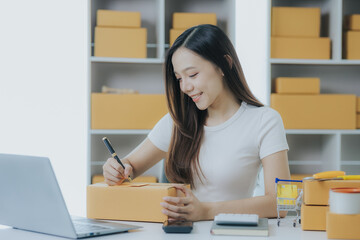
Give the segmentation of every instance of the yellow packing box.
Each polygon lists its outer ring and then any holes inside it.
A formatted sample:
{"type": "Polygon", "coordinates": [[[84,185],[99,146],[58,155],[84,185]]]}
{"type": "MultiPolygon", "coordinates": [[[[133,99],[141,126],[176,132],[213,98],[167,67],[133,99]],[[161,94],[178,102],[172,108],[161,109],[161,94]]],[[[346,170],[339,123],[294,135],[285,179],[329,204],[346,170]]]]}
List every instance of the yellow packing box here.
{"type": "Polygon", "coordinates": [[[303,188],[304,193],[303,198],[303,202],[307,205],[328,205],[329,195],[329,190],[332,188],[356,187],[360,187],[360,180],[330,180],[326,181],[308,180],[304,180],[303,182],[304,190],[303,188]]]}
{"type": "Polygon", "coordinates": [[[289,94],[320,94],[320,79],[318,78],[307,78],[287,77],[279,77],[275,79],[275,91],[276,93],[289,94]]]}
{"type": "Polygon", "coordinates": [[[356,109],[357,113],[360,113],[360,97],[357,97],[357,111],[356,109]]]}
{"type": "Polygon", "coordinates": [[[180,12],[177,12],[173,13],[173,28],[176,29],[187,29],[194,26],[202,24],[208,24],[217,25],[217,21],[216,14],[214,13],[196,13],[180,12]]]}
{"type": "Polygon", "coordinates": [[[87,217],[94,219],[122,220],[131,221],[163,222],[168,218],[162,212],[162,207],[160,204],[165,196],[177,196],[177,191],[171,184],[159,183],[144,184],[136,183],[126,183],[116,186],[109,186],[105,184],[98,183],[87,187],[87,217]]]}
{"type": "Polygon", "coordinates": [[[345,34],[345,53],[346,59],[350,59],[352,60],[356,59],[360,59],[360,31],[347,31],[345,34]]]}
{"type": "Polygon", "coordinates": [[[356,127],[358,130],[360,127],[360,113],[357,113],[356,127]]]}
{"type": "Polygon", "coordinates": [[[97,26],[106,27],[125,27],[140,28],[141,26],[141,16],[140,12],[115,11],[111,10],[104,10],[101,9],[97,10],[97,26]]]}
{"type": "Polygon", "coordinates": [[[327,212],[326,223],[326,227],[327,237],[330,239],[360,239],[360,214],[349,215],[341,214],[337,214],[329,212],[327,212]]]}
{"type": "Polygon", "coordinates": [[[97,57],[111,57],[134,58],[147,58],[147,49],[146,45],[147,39],[147,28],[125,28],[103,27],[95,27],[95,38],[94,55],[97,57]]]}
{"type": "Polygon", "coordinates": [[[170,46],[172,46],[175,41],[185,30],[183,29],[170,29],[170,46]]]}
{"type": "Polygon", "coordinates": [[[167,107],[165,95],[159,94],[117,94],[91,93],[91,125],[92,129],[152,129],[157,122],[167,113],[167,107]]]}
{"type": "MultiPolygon", "coordinates": [[[[139,183],[157,183],[157,178],[154,176],[139,176],[132,180],[132,182],[139,183]]],[[[101,183],[105,181],[103,175],[94,175],[92,178],[92,184],[99,183],[101,183]]]]}
{"type": "Polygon", "coordinates": [[[325,231],[326,229],[326,214],[330,207],[326,206],[320,206],[308,205],[302,204],[301,209],[301,224],[302,230],[310,230],[325,231]]]}
{"type": "Polygon", "coordinates": [[[278,37],[271,37],[271,58],[282,58],[305,59],[330,59],[330,51],[331,47],[330,42],[330,38],[300,38],[278,37]]]}
{"type": "Polygon", "coordinates": [[[278,111],[282,118],[286,129],[356,129],[356,117],[355,115],[356,95],[338,94],[303,95],[271,94],[271,107],[278,111]]]}
{"type": "Polygon", "coordinates": [[[356,31],[360,30],[360,14],[352,14],[354,15],[350,15],[346,17],[346,28],[350,30],[358,30],[356,31]]]}
{"type": "Polygon", "coordinates": [[[271,36],[288,37],[320,37],[320,29],[321,9],[319,8],[288,7],[272,7],[271,26],[271,36]]]}

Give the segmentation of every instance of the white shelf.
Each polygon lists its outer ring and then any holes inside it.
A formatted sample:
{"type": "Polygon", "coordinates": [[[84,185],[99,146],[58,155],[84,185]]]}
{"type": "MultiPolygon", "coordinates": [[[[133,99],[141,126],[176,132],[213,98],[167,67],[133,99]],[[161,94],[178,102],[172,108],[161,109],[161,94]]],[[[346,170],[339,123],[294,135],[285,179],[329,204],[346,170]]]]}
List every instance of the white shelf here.
{"type": "Polygon", "coordinates": [[[160,58],[121,58],[103,57],[92,57],[91,56],[90,61],[94,63],[96,62],[105,63],[132,63],[151,64],[162,64],[164,63],[164,59],[160,58]]]}
{"type": "Polygon", "coordinates": [[[360,60],[331,60],[333,59],[327,60],[323,60],[303,59],[275,59],[274,58],[270,59],[270,61],[271,64],[283,64],[288,65],[292,64],[307,65],[360,65],[360,60]]]}
{"type": "Polygon", "coordinates": [[[341,165],[342,165],[346,166],[344,165],[350,166],[355,165],[353,166],[358,165],[360,166],[360,160],[350,160],[352,161],[346,160],[348,161],[341,161],[341,165]]]}
{"type": "Polygon", "coordinates": [[[122,129],[118,129],[110,130],[105,129],[101,130],[91,130],[90,133],[94,135],[146,135],[152,130],[144,129],[139,130],[137,129],[128,129],[130,130],[122,129]]]}
{"type": "Polygon", "coordinates": [[[289,165],[321,165],[324,163],[321,161],[317,161],[313,160],[313,161],[308,160],[304,161],[306,160],[289,160],[289,165]]]}

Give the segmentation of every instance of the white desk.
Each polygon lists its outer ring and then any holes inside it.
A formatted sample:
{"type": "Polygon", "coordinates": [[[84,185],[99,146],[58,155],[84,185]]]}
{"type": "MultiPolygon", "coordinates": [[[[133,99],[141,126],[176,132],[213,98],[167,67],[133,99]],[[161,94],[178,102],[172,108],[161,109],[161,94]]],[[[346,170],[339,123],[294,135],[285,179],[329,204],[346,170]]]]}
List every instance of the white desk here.
{"type": "MultiPolygon", "coordinates": [[[[162,229],[162,224],[158,223],[128,222],[123,222],[125,223],[142,226],[144,227],[138,230],[133,230],[126,233],[114,234],[101,237],[89,238],[90,239],[99,240],[108,239],[106,240],[114,239],[119,240],[123,239],[130,240],[159,240],[163,239],[176,240],[192,239],[196,240],[211,239],[217,240],[230,239],[248,239],[251,237],[227,236],[211,235],[210,232],[212,221],[195,222],[193,230],[190,234],[165,234],[162,229]]],[[[269,219],[269,238],[261,237],[254,237],[254,239],[261,240],[261,239],[294,240],[318,240],[327,239],[326,232],[318,231],[302,231],[300,225],[296,225],[295,229],[292,225],[292,217],[288,217],[281,220],[280,228],[277,225],[277,219],[269,219]]],[[[25,239],[30,240],[34,239],[39,240],[54,240],[67,239],[48,235],[36,233],[0,226],[0,239],[8,240],[17,239],[25,239]]]]}

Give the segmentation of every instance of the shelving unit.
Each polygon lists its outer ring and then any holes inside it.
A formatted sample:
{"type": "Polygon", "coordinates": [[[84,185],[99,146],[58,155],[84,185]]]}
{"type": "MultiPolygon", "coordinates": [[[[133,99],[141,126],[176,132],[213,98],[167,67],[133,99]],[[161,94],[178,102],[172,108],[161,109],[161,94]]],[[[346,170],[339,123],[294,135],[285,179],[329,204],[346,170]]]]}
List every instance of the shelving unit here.
{"type": "MultiPolygon", "coordinates": [[[[169,33],[172,23],[172,14],[175,12],[213,12],[217,14],[218,26],[223,29],[234,43],[235,35],[235,0],[122,0],[89,0],[90,12],[89,23],[91,56],[89,58],[89,65],[90,69],[89,76],[89,106],[91,106],[91,93],[100,92],[103,85],[115,88],[128,88],[135,89],[141,94],[164,94],[163,77],[163,70],[164,56],[166,51],[169,46],[169,33]],[[96,24],[96,11],[99,9],[104,9],[124,11],[137,11],[141,13],[141,26],[147,28],[147,59],[95,57],[93,56],[94,40],[94,28],[96,24]]],[[[102,174],[102,166],[109,155],[101,140],[103,136],[108,136],[114,146],[115,150],[120,157],[124,156],[132,150],[144,139],[151,129],[133,130],[118,129],[104,130],[95,130],[88,128],[88,183],[90,183],[92,175],[97,174],[102,174]]],[[[160,182],[164,181],[163,174],[163,163],[160,162],[144,174],[154,175],[158,177],[160,182]]],[[[91,126],[91,113],[89,109],[89,126],[91,126]]]]}
{"type": "MultiPolygon", "coordinates": [[[[270,93],[276,77],[319,77],[321,81],[321,93],[336,93],[355,94],[360,96],[360,60],[349,60],[343,59],[342,48],[342,42],[343,24],[344,16],[351,14],[360,13],[360,1],[352,0],[304,0],[300,1],[284,0],[269,0],[268,6],[270,19],[268,19],[269,38],[268,39],[268,63],[269,67],[268,74],[268,102],[270,102],[270,93]],[[291,59],[270,59],[271,23],[271,8],[276,6],[299,7],[321,7],[321,37],[330,37],[332,53],[330,60],[291,59]]],[[[321,171],[334,170],[343,170],[350,174],[360,174],[360,130],[307,130],[287,129],[286,132],[290,150],[288,155],[291,173],[306,173],[310,174],[321,171]]]]}

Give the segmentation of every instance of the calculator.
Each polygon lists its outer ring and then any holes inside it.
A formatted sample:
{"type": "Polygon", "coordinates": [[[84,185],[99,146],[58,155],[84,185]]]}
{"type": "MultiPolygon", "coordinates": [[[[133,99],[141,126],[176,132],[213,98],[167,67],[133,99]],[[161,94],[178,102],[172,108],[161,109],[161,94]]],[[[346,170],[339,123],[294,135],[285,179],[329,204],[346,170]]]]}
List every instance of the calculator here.
{"type": "Polygon", "coordinates": [[[259,216],[256,214],[236,214],[226,213],[222,213],[215,216],[214,221],[217,225],[236,225],[253,226],[257,226],[259,221],[259,216]]]}

